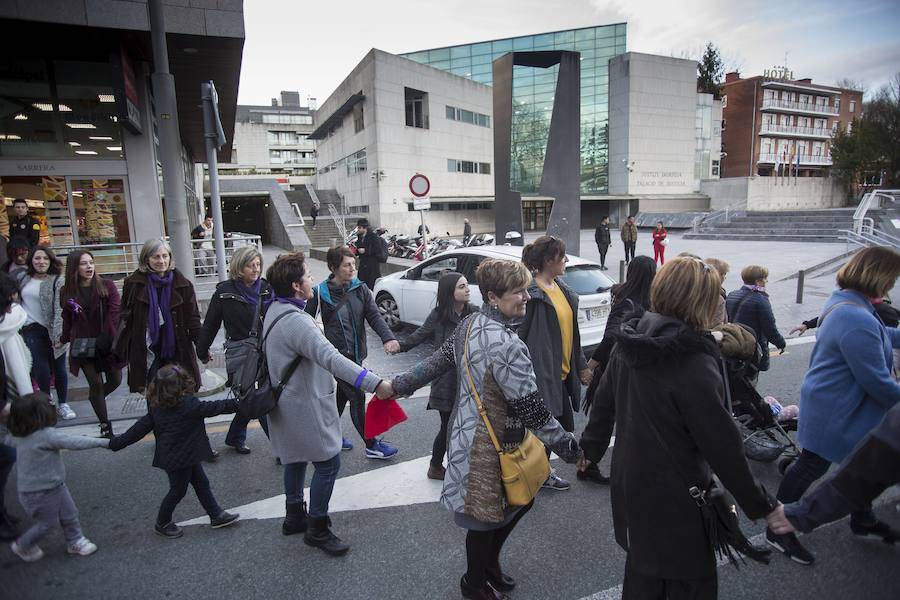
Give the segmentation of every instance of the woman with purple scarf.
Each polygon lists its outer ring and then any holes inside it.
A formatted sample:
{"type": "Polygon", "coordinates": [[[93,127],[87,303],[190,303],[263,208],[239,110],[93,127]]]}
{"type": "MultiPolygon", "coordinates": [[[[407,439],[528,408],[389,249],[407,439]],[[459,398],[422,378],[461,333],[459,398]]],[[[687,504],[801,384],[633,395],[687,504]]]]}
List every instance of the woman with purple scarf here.
{"type": "Polygon", "coordinates": [[[102,277],[97,273],[92,252],[84,250],[77,250],[67,254],[65,282],[60,292],[63,328],[59,343],[64,344],[83,338],[95,338],[98,354],[96,358],[77,358],[70,355],[70,372],[76,376],[80,370],[84,374],[89,386],[89,400],[99,422],[101,436],[112,439],[113,434],[107,411],[106,397],[118,388],[121,382],[121,365],[113,354],[109,351],[119,323],[120,313],[120,296],[114,282],[102,277]]]}
{"type": "MultiPolygon", "coordinates": [[[[259,309],[257,327],[259,331],[267,309],[273,298],[271,287],[262,277],[262,255],[255,246],[244,246],[235,251],[229,265],[230,279],[220,283],[211,299],[197,344],[197,354],[204,363],[211,360],[210,348],[224,322],[226,338],[224,345],[227,376],[230,384],[235,384],[234,379],[240,370],[246,355],[247,346],[240,342],[249,336],[259,309]]],[[[248,420],[239,413],[234,416],[224,442],[240,454],[248,454],[252,451],[246,444],[248,420]]],[[[266,421],[264,417],[259,421],[266,432],[266,421]]]]}
{"type": "Polygon", "coordinates": [[[146,241],[140,252],[138,269],[124,280],[122,312],[123,329],[116,346],[116,354],[128,363],[128,386],[131,392],[143,393],[158,369],[165,364],[177,364],[185,368],[199,389],[200,374],[193,345],[200,335],[201,321],[193,284],[175,267],[170,245],[162,237],[146,241]]]}

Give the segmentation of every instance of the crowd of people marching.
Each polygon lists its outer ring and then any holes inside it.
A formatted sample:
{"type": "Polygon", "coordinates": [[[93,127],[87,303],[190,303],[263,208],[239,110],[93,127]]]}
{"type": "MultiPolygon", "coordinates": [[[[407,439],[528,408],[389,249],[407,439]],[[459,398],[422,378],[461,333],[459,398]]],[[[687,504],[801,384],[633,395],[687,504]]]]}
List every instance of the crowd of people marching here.
{"type": "MultiPolygon", "coordinates": [[[[750,519],[765,518],[767,543],[802,565],[815,560],[795,535],[850,513],[852,533],[895,542],[900,534],[873,514],[871,500],[898,479],[900,387],[894,374],[894,348],[900,348],[897,312],[886,297],[900,275],[900,254],[876,247],[860,251],[837,273],[837,288],[820,315],[794,331],[817,327],[817,340],[801,390],[798,440],[802,448],[773,497],[755,478],[746,458],[742,436],[730,410],[721,362],[723,356],[742,355],[763,373],[769,366],[769,344],[784,350],[766,290],[768,271],[757,264],[741,269],[742,287],[727,294],[723,288],[728,263],[684,254],[665,262],[667,234],[662,222],[653,231],[654,258],[634,255],[638,229],[630,217],[620,233],[626,250],[627,278],[612,289],[612,306],[603,341],[589,358],[583,354],[578,327],[578,296],[565,284],[566,247],[557,237],[541,236],[524,248],[521,261],[486,259],[479,264],[475,283],[452,271],[439,278],[436,305],[421,328],[399,341],[381,317],[368,284],[357,278],[356,257],[344,246],[327,251],[328,279],[315,284],[303,253],[283,254],[264,272],[263,257],[255,247],[240,247],[230,259],[228,280],[219,284],[202,320],[193,285],[177,267],[166,240],[149,240],[141,249],[138,269],[123,281],[121,296],[114,282],[100,275],[89,250],[71,252],[64,266],[49,247],[33,246],[15,274],[0,274],[0,408],[0,535],[25,562],[44,556],[37,542],[61,525],[69,554],[89,555],[98,549],[81,531],[76,505],[66,486],[61,451],[104,447],[118,452],[153,432],[156,446],[152,465],[165,471],[170,484],[154,522],[155,533],[174,539],[184,534],[172,519],[177,504],[192,486],[215,529],[231,525],[240,517],[219,507],[202,464],[214,457],[203,418],[236,412],[224,442],[241,455],[252,452],[246,441],[249,416],[240,412],[240,399],[198,400],[199,362],[210,362],[213,342],[224,325],[226,373],[233,384],[248,357],[247,339],[261,337],[270,379],[280,384],[278,404],[259,419],[283,472],[286,502],[283,535],[302,534],[305,543],[337,557],[350,549],[334,532],[328,508],[343,452],[355,446],[341,431],[340,416],[347,407],[367,459],[392,459],[398,448],[366,433],[366,392],[385,399],[402,398],[431,383],[428,407],[440,415],[426,477],[443,481],[441,503],[466,532],[466,570],[459,584],[464,598],[500,599],[517,584],[499,559],[506,540],[533,505],[538,488],[563,491],[572,487],[547,462],[551,452],[577,467],[578,480],[610,486],[615,538],[627,553],[623,598],[716,598],[716,550],[706,512],[718,487],[727,489],[750,519]],[[365,368],[367,322],[391,355],[430,341],[436,350],[429,358],[388,381],[365,368]],[[75,416],[67,400],[67,373],[87,378],[90,403],[100,425],[99,437],[68,435],[55,424],[75,416]],[[126,366],[128,389],[146,395],[148,412],[125,432],[115,434],[105,400],[119,385],[126,366]],[[18,498],[30,522],[25,530],[3,504],[5,482],[16,461],[18,498]],[[588,414],[585,430],[576,438],[574,412],[588,414]],[[485,305],[469,304],[471,284],[478,284],[485,305]],[[614,447],[609,476],[598,467],[609,447],[614,447]],[[314,465],[308,505],[303,496],[308,463],[314,465]],[[841,467],[810,493],[810,485],[838,463],[841,467]],[[51,380],[58,400],[51,403],[51,380]]],[[[603,263],[610,241],[607,218],[595,235],[603,263]]]]}

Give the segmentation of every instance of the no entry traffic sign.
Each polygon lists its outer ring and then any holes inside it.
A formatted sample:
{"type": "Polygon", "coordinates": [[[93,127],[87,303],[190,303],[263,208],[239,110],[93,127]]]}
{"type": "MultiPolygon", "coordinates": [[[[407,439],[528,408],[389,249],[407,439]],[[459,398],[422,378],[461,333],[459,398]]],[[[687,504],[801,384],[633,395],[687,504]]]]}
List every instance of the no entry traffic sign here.
{"type": "Polygon", "coordinates": [[[412,195],[418,198],[422,198],[427,196],[430,190],[430,182],[425,175],[418,173],[410,177],[409,188],[412,195]]]}

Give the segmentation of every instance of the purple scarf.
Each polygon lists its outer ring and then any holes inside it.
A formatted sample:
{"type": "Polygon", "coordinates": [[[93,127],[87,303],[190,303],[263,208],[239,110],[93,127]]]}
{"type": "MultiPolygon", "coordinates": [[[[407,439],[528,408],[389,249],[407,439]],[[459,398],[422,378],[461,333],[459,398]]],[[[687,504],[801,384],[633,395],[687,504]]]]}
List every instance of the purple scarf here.
{"type": "MultiPolygon", "coordinates": [[[[243,298],[252,306],[256,306],[260,297],[262,278],[258,278],[252,286],[248,286],[238,279],[233,280],[234,285],[239,294],[243,298]]],[[[264,307],[271,303],[271,298],[269,298],[264,300],[264,307]]]]}
{"type": "Polygon", "coordinates": [[[274,301],[279,303],[292,305],[304,311],[307,303],[307,299],[293,298],[295,297],[288,298],[276,296],[274,301]]]}
{"type": "Polygon", "coordinates": [[[160,358],[167,359],[174,359],[176,348],[174,320],[171,310],[171,297],[173,285],[174,271],[169,271],[162,277],[153,272],[148,272],[149,285],[147,287],[149,303],[148,323],[147,327],[150,335],[151,346],[158,349],[160,358]],[[160,326],[160,314],[162,314],[165,322],[160,326]]]}

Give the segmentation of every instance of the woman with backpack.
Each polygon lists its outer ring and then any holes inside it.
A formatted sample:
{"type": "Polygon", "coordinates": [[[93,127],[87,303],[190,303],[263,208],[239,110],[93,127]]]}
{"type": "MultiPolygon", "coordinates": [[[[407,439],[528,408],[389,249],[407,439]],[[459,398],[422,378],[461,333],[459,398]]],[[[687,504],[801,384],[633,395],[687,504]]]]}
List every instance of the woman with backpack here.
{"type": "MultiPolygon", "coordinates": [[[[443,343],[455,330],[461,320],[470,314],[479,311],[476,306],[469,303],[470,293],[468,282],[461,273],[451,272],[442,276],[438,282],[437,305],[431,312],[424,323],[404,341],[400,343],[400,352],[406,352],[426,341],[430,341],[434,349],[440,348],[443,343]]],[[[432,455],[427,474],[430,479],[443,480],[445,476],[443,460],[447,447],[448,424],[456,398],[457,379],[455,371],[448,371],[432,382],[427,409],[439,411],[441,422],[440,429],[433,442],[432,455]]]]}
{"type": "MultiPolygon", "coordinates": [[[[630,261],[626,281],[615,285],[611,288],[612,304],[601,343],[597,347],[588,362],[588,366],[593,372],[592,379],[585,395],[585,414],[591,406],[598,383],[609,361],[615,342],[615,335],[626,321],[640,316],[650,308],[650,289],[657,270],[656,262],[647,256],[639,256],[630,261]]],[[[589,462],[585,469],[577,471],[576,475],[579,480],[593,481],[602,484],[609,484],[609,478],[602,474],[596,462],[589,462]]]]}
{"type": "Polygon", "coordinates": [[[120,311],[120,296],[113,282],[100,276],[96,271],[93,254],[85,250],[75,250],[67,256],[65,282],[60,294],[62,309],[63,327],[60,342],[73,344],[70,354],[70,373],[76,376],[80,370],[88,381],[90,402],[99,422],[101,437],[113,438],[113,433],[107,412],[106,397],[118,388],[121,382],[121,365],[110,351],[119,321],[120,311]]]}
{"type": "Polygon", "coordinates": [[[20,332],[32,356],[32,375],[42,392],[50,396],[51,373],[54,380],[58,402],[56,409],[58,417],[64,420],[72,420],[77,416],[67,403],[68,379],[66,365],[66,357],[68,346],[60,341],[62,334],[62,307],[60,303],[60,292],[64,284],[62,264],[49,247],[40,245],[30,249],[25,271],[16,272],[20,293],[20,302],[29,318],[20,332]]]}
{"type": "MultiPolygon", "coordinates": [[[[244,342],[254,330],[257,335],[261,334],[260,327],[266,311],[273,297],[270,285],[262,277],[262,256],[257,247],[252,245],[242,247],[235,251],[229,264],[230,279],[219,283],[210,301],[197,344],[197,354],[204,363],[211,361],[210,348],[223,323],[226,331],[225,351],[226,371],[229,384],[233,386],[237,384],[236,379],[242,368],[248,347],[244,342]]],[[[240,454],[248,454],[252,451],[246,444],[248,418],[236,412],[225,439],[225,444],[240,454]]],[[[265,417],[259,420],[265,431],[265,417]]]]}

